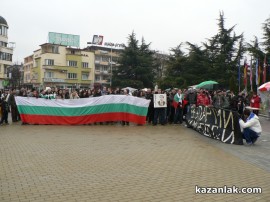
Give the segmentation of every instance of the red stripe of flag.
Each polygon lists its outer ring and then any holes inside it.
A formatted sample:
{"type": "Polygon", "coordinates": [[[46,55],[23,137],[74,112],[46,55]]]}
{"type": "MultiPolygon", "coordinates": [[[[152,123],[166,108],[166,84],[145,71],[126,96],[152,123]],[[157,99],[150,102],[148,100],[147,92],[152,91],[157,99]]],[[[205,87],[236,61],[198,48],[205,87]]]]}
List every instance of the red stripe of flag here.
{"type": "Polygon", "coordinates": [[[117,112],[115,113],[109,113],[97,114],[82,116],[57,116],[41,115],[21,114],[21,118],[22,122],[32,124],[41,124],[60,125],[78,125],[94,123],[98,122],[117,121],[123,121],[132,122],[138,124],[145,124],[146,122],[146,117],[133,114],[117,112]]]}

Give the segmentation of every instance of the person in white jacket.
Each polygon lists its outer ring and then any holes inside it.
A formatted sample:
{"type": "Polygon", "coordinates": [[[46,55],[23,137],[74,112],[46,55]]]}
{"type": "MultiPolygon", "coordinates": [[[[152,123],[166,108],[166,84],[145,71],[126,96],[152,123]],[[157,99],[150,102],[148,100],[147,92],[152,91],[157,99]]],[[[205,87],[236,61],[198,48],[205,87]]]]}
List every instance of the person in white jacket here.
{"type": "Polygon", "coordinates": [[[260,135],[262,131],[261,125],[259,121],[259,117],[248,109],[245,109],[244,112],[244,116],[246,120],[247,121],[243,121],[240,117],[239,122],[241,131],[243,134],[243,138],[246,139],[246,143],[249,145],[251,145],[255,143],[260,135]]]}

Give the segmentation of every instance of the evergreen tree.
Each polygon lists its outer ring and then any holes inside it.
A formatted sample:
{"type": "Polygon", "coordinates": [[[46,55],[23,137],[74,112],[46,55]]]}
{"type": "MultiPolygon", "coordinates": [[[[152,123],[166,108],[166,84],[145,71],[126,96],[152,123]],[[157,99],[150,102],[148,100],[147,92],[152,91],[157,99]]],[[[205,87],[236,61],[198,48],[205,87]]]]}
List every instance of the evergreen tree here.
{"type": "Polygon", "coordinates": [[[163,89],[170,88],[186,86],[187,83],[185,77],[184,79],[185,65],[186,61],[186,57],[181,49],[182,44],[181,44],[176,47],[171,49],[171,53],[168,58],[166,66],[165,78],[160,81],[159,84],[163,89]]]}
{"type": "Polygon", "coordinates": [[[260,47],[259,46],[259,42],[257,37],[255,36],[254,35],[254,40],[250,42],[252,43],[247,43],[246,48],[247,46],[247,51],[250,53],[253,58],[260,59],[260,60],[264,58],[264,54],[260,47]]]}
{"type": "Polygon", "coordinates": [[[204,42],[206,54],[208,58],[210,63],[209,70],[209,74],[210,78],[214,78],[223,87],[229,87],[229,78],[232,76],[237,77],[237,66],[238,62],[242,57],[245,50],[243,43],[244,41],[243,34],[236,35],[234,31],[235,25],[228,29],[225,28],[225,20],[223,12],[221,12],[218,21],[218,26],[219,30],[218,33],[205,43],[204,42]]]}
{"type": "Polygon", "coordinates": [[[146,44],[145,40],[142,39],[140,46],[138,41],[134,32],[133,32],[128,38],[128,45],[123,51],[119,63],[120,64],[117,70],[113,72],[113,82],[114,80],[113,86],[125,87],[130,86],[136,88],[146,88],[153,87],[154,71],[154,60],[153,56],[154,52],[149,49],[150,44],[146,44]]]}
{"type": "Polygon", "coordinates": [[[188,86],[197,84],[203,81],[209,80],[213,80],[217,81],[220,85],[220,87],[229,88],[229,81],[231,77],[237,78],[238,72],[238,62],[242,57],[245,50],[243,34],[237,35],[234,32],[235,25],[228,29],[225,28],[225,20],[224,15],[221,11],[218,21],[218,33],[206,41],[207,42],[202,43],[202,47],[196,45],[189,42],[187,42],[189,52],[185,56],[181,48],[182,44],[173,49],[168,63],[167,72],[167,78],[162,80],[165,82],[170,82],[170,85],[186,87],[188,86]]]}
{"type": "Polygon", "coordinates": [[[262,30],[263,28],[263,38],[262,38],[263,40],[262,44],[267,55],[270,56],[270,18],[268,18],[263,25],[262,30]]]}
{"type": "Polygon", "coordinates": [[[264,48],[265,52],[265,56],[264,54],[263,58],[262,62],[263,61],[265,57],[266,58],[267,68],[266,73],[267,71],[266,77],[266,81],[269,81],[270,79],[269,69],[270,67],[269,68],[270,60],[270,16],[265,22],[264,24],[263,22],[263,28],[262,26],[263,32],[263,40],[262,44],[264,48]]]}
{"type": "MultiPolygon", "coordinates": [[[[256,65],[256,60],[258,59],[260,64],[262,64],[262,63],[264,59],[264,54],[259,45],[259,42],[257,37],[255,36],[254,35],[254,40],[250,42],[252,43],[247,43],[246,47],[247,51],[251,54],[252,58],[252,67],[255,67],[256,65]]],[[[256,83],[256,78],[255,72],[256,72],[255,68],[251,68],[252,70],[253,75],[255,75],[253,78],[253,88],[251,89],[255,89],[257,88],[256,83]]]]}

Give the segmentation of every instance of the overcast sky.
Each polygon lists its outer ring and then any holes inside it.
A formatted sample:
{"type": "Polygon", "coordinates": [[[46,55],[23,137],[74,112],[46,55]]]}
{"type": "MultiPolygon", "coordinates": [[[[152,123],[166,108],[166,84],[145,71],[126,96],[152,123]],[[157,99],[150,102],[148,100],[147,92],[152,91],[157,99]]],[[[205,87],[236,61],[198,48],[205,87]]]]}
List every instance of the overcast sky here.
{"type": "Polygon", "coordinates": [[[157,50],[168,53],[170,48],[175,47],[182,42],[188,41],[192,43],[199,44],[217,33],[217,21],[220,11],[224,11],[226,20],[224,25],[228,28],[236,24],[236,34],[244,33],[245,41],[250,42],[255,36],[262,37],[262,24],[266,19],[270,17],[270,0],[0,0],[0,16],[4,17],[7,21],[9,26],[9,42],[16,42],[16,47],[14,51],[13,62],[22,62],[23,58],[32,54],[34,50],[38,49],[40,44],[48,42],[48,32],[56,32],[70,34],[80,35],[80,44],[81,48],[85,47],[95,34],[104,36],[104,42],[127,43],[127,37],[133,30],[140,41],[143,36],[147,43],[151,43],[151,48],[157,50]]]}

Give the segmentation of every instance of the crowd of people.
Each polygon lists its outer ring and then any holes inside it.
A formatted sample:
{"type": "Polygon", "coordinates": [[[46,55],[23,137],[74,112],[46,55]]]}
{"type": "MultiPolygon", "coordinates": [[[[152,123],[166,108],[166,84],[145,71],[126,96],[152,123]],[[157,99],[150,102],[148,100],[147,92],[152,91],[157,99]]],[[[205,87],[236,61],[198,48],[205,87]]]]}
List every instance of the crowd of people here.
{"type": "MultiPolygon", "coordinates": [[[[160,125],[173,124],[182,124],[186,117],[187,112],[189,111],[191,107],[202,105],[211,107],[220,108],[237,111],[240,116],[244,114],[245,106],[249,106],[260,109],[260,98],[255,91],[251,95],[241,92],[236,96],[233,91],[219,90],[209,91],[205,89],[195,89],[191,88],[187,89],[172,89],[165,91],[158,89],[153,90],[149,89],[145,90],[138,90],[131,92],[127,89],[121,90],[119,88],[113,89],[104,87],[95,89],[84,89],[78,90],[60,89],[48,87],[39,91],[36,89],[29,90],[23,88],[19,90],[15,89],[0,91],[1,98],[0,102],[1,110],[1,118],[0,125],[8,124],[8,114],[10,111],[12,122],[20,121],[20,117],[15,100],[15,96],[31,97],[49,99],[76,99],[94,97],[106,95],[127,95],[134,96],[150,100],[146,122],[153,125],[162,124],[160,125]],[[167,106],[155,108],[154,105],[154,94],[165,94],[167,98],[167,106]]],[[[122,125],[129,125],[129,122],[121,121],[122,125]]],[[[258,116],[259,110],[252,111],[258,116]]],[[[242,121],[239,125],[243,126],[242,121]]]]}

